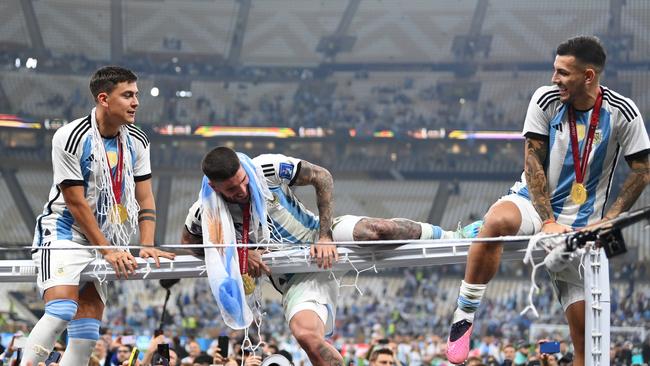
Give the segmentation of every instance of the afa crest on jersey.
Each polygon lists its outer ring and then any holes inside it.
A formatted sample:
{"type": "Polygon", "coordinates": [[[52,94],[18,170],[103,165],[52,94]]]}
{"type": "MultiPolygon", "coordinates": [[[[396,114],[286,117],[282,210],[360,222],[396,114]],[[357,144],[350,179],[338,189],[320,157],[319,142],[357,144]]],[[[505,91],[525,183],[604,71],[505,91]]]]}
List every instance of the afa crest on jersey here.
{"type": "Polygon", "coordinates": [[[593,143],[595,145],[599,145],[602,140],[602,131],[601,129],[597,129],[594,134],[594,138],[593,143]]]}

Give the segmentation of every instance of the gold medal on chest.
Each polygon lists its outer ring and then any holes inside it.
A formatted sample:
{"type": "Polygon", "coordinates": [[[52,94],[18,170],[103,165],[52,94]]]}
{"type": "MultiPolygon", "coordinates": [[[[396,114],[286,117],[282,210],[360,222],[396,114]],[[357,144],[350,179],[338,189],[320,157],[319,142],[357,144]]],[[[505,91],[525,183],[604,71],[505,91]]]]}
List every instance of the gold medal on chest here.
{"type": "Polygon", "coordinates": [[[587,193],[586,187],[581,183],[574,182],[571,188],[571,190],[570,194],[573,202],[577,204],[581,205],[585,202],[586,202],[588,194],[587,193]]]}
{"type": "Polygon", "coordinates": [[[119,224],[123,224],[128,218],[128,213],[125,206],[121,204],[117,204],[113,209],[111,212],[110,217],[111,222],[114,223],[119,224]]]}

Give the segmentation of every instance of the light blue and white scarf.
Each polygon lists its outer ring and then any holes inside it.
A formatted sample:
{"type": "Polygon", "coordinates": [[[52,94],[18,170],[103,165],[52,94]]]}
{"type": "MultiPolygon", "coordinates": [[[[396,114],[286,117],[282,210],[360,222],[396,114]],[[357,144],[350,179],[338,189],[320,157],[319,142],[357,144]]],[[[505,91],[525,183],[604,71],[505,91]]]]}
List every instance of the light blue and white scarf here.
{"type": "MultiPolygon", "coordinates": [[[[223,247],[205,248],[205,259],[210,287],[220,309],[221,314],[226,324],[233,329],[244,329],[250,326],[253,319],[252,311],[246,301],[236,247],[236,232],[231,214],[224,199],[209,186],[209,179],[204,175],[200,195],[202,206],[202,227],[204,244],[227,244],[223,247]]],[[[251,228],[257,243],[270,242],[270,231],[267,224],[267,216],[266,201],[272,198],[262,171],[254,165],[251,159],[243,153],[237,153],[241,164],[249,179],[249,190],[251,205],[251,228]],[[258,237],[258,228],[261,228],[262,236],[258,237]]]]}

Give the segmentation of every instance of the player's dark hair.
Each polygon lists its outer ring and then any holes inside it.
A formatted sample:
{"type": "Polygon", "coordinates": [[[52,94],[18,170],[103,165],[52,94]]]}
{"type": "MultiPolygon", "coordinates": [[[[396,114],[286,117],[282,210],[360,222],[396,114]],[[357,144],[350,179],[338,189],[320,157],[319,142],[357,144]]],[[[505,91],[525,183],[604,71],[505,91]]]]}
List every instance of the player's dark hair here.
{"type": "Polygon", "coordinates": [[[220,147],[215,148],[206,154],[202,161],[202,172],[212,181],[223,181],[233,177],[236,174],[240,167],[240,161],[235,151],[227,147],[220,146],[220,147]]]}
{"type": "Polygon", "coordinates": [[[117,66],[107,66],[99,69],[92,75],[90,82],[90,90],[95,99],[95,101],[100,93],[111,93],[120,82],[127,82],[129,83],[137,81],[137,76],[130,70],[117,66]]]}
{"type": "Polygon", "coordinates": [[[556,54],[560,56],[573,56],[581,63],[593,66],[596,70],[599,73],[603,71],[606,63],[606,53],[604,47],[599,39],[594,36],[576,36],[563,42],[557,47],[556,54]]]}

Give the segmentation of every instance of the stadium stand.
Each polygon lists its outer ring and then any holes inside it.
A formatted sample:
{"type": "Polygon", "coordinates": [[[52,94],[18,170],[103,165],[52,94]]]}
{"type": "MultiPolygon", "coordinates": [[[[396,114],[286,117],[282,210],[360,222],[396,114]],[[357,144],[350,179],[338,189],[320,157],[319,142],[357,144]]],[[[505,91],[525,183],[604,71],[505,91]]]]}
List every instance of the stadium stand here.
{"type": "Polygon", "coordinates": [[[39,23],[44,42],[53,55],[67,57],[71,64],[75,62],[75,57],[86,58],[93,60],[110,60],[110,17],[109,2],[98,0],[91,0],[84,2],[84,6],[79,6],[79,1],[69,0],[53,0],[55,1],[34,2],[34,10],[39,23]],[[84,56],[79,56],[81,52],[84,56]]]}
{"type": "Polygon", "coordinates": [[[9,43],[24,47],[29,47],[30,45],[29,35],[27,29],[20,4],[20,0],[9,0],[0,2],[0,43],[9,43]]]}

